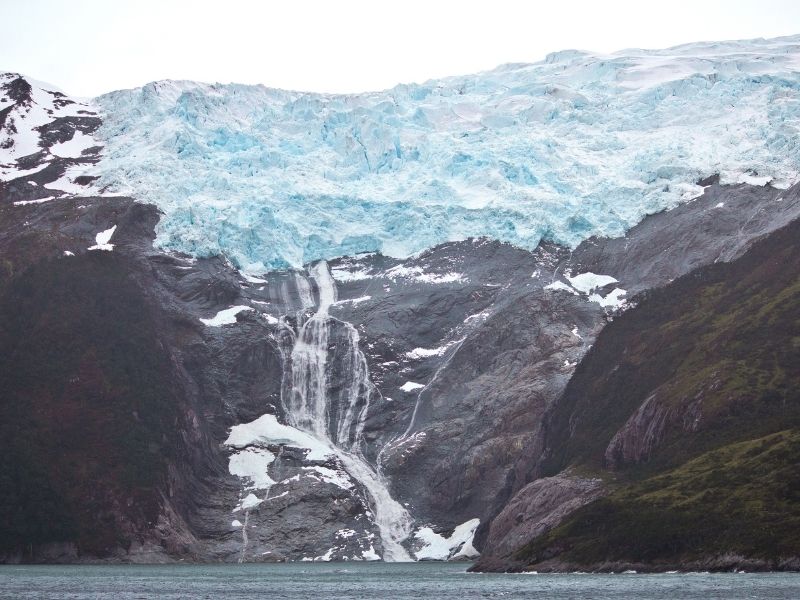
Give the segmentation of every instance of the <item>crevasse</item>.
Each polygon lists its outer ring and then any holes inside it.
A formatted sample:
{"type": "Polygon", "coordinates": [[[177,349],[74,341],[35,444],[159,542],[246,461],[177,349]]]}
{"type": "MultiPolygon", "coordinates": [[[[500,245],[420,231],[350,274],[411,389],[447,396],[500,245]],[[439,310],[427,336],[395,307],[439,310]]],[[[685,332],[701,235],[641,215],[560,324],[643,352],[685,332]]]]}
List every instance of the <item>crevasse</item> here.
{"type": "Polygon", "coordinates": [[[493,71],[356,95],[327,95],[282,91],[264,87],[165,81],[96,98],[105,120],[99,135],[106,144],[105,157],[97,167],[101,185],[157,204],[165,213],[158,229],[157,245],[198,255],[226,254],[238,267],[253,273],[367,250],[401,257],[441,242],[485,235],[531,249],[543,238],[572,246],[592,235],[617,236],[648,214],[672,207],[699,194],[698,179],[719,172],[723,182],[787,185],[796,181],[800,167],[800,36],[764,40],[691,44],[665,50],[628,50],[606,56],[566,50],[535,64],[505,65],[493,71]]]}

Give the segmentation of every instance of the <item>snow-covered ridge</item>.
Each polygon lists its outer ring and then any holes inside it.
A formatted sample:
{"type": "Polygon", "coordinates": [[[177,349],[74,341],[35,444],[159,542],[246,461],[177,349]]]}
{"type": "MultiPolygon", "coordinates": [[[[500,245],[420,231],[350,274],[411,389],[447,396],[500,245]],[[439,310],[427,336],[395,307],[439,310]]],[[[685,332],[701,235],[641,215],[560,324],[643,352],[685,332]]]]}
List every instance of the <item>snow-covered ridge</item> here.
{"type": "Polygon", "coordinates": [[[617,236],[647,215],[699,195],[698,179],[720,171],[723,183],[763,178],[781,186],[796,179],[799,167],[798,126],[800,122],[800,36],[769,40],[692,44],[666,50],[630,50],[606,56],[573,51],[552,54],[542,63],[505,66],[489,72],[356,95],[305,94],[252,86],[163,81],[97,98],[105,120],[100,134],[107,145],[107,157],[100,166],[103,183],[159,205],[167,213],[158,230],[158,245],[200,255],[223,253],[249,273],[369,250],[402,257],[440,242],[484,235],[532,249],[542,237],[573,246],[592,234],[617,236]]]}
{"type": "Polygon", "coordinates": [[[90,134],[99,124],[93,105],[69,97],[54,86],[12,73],[0,73],[0,184],[39,176],[46,169],[52,167],[50,176],[39,183],[29,179],[25,185],[38,187],[47,196],[15,202],[19,205],[43,202],[67,195],[85,194],[88,190],[85,176],[97,158],[101,144],[90,134]]]}

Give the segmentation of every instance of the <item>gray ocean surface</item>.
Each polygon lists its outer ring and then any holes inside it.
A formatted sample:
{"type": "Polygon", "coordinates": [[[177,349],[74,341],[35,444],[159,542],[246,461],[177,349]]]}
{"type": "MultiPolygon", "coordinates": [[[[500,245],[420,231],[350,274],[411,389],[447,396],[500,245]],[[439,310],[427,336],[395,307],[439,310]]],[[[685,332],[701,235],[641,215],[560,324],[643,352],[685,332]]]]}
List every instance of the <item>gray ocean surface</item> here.
{"type": "Polygon", "coordinates": [[[289,563],[289,564],[124,566],[0,566],[0,598],[27,599],[170,599],[188,598],[237,600],[242,599],[357,599],[376,598],[437,600],[441,599],[518,598],[575,599],[735,599],[800,599],[800,573],[737,574],[468,574],[465,563],[289,563]]]}

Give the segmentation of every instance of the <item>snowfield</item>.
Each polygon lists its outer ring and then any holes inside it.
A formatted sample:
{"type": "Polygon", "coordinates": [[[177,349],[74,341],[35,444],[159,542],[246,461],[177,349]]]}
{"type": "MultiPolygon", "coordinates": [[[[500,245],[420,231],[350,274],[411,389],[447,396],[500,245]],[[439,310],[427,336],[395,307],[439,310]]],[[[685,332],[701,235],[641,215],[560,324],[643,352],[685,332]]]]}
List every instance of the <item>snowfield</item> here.
{"type": "Polygon", "coordinates": [[[158,245],[198,256],[222,253],[249,274],[370,250],[401,258],[441,242],[485,235],[531,249],[543,238],[573,247],[591,235],[617,236],[646,216],[701,194],[698,179],[720,172],[723,183],[754,182],[784,186],[797,179],[800,157],[798,129],[800,122],[800,35],[770,40],[691,44],[664,50],[629,50],[605,56],[571,50],[555,53],[540,63],[506,65],[490,72],[396,87],[388,91],[353,95],[327,95],[282,91],[261,86],[213,85],[183,81],[159,81],[137,89],[113,92],[94,100],[106,120],[98,135],[106,145],[100,184],[157,204],[166,214],[158,229],[158,245]]]}

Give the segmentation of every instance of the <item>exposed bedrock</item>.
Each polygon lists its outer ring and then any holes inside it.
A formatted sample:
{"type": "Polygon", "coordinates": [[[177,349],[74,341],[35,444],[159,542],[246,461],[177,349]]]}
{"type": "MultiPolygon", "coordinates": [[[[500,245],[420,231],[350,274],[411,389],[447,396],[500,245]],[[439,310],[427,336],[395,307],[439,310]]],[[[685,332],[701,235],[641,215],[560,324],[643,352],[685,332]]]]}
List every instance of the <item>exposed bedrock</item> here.
{"type": "Polygon", "coordinates": [[[555,476],[537,479],[524,487],[512,497],[499,514],[492,520],[484,546],[489,550],[480,560],[478,568],[482,570],[499,571],[518,570],[527,565],[523,560],[515,560],[514,554],[533,539],[537,538],[559,524],[571,513],[603,495],[604,491],[602,480],[595,478],[583,478],[566,473],[555,476]]]}
{"type": "Polygon", "coordinates": [[[571,506],[563,521],[507,548],[515,532],[503,514],[494,521],[478,569],[590,570],[746,569],[791,569],[798,557],[798,472],[800,409],[797,392],[800,375],[798,368],[799,220],[750,242],[746,252],[729,262],[719,261],[700,267],[662,287],[644,292],[634,306],[605,327],[546,416],[544,452],[530,458],[546,477],[533,483],[511,500],[508,507],[524,503],[537,483],[572,473],[604,480],[603,497],[581,506],[571,506]]]}

